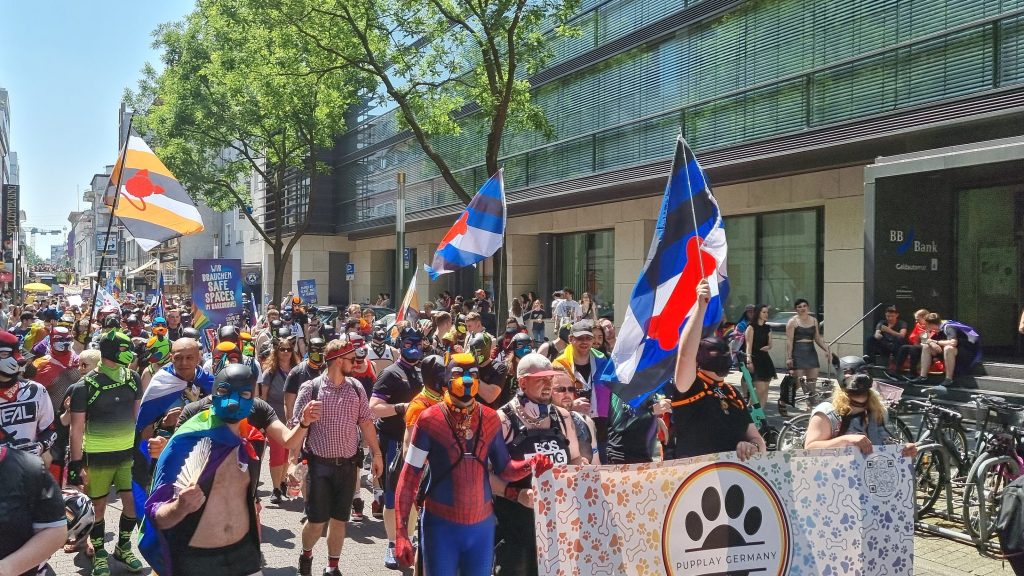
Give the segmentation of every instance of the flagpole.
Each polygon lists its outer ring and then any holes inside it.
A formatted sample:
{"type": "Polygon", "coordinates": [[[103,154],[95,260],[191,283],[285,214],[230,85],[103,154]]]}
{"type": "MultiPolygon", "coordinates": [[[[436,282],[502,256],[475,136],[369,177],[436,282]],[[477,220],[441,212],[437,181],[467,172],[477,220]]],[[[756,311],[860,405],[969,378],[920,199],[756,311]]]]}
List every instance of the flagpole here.
{"type": "MultiPolygon", "coordinates": [[[[703,259],[700,253],[702,241],[699,231],[693,198],[691,194],[690,202],[694,228],[694,233],[698,241],[698,260],[700,267],[702,280],[707,278],[703,263],[703,259]]],[[[683,170],[686,176],[687,190],[692,191],[690,184],[690,180],[688,168],[688,162],[685,151],[686,151],[685,141],[682,137],[682,133],[680,131],[679,139],[684,143],[683,156],[684,163],[683,170]]]]}
{"type": "Polygon", "coordinates": [[[104,243],[99,266],[96,277],[96,287],[92,294],[91,313],[91,317],[95,318],[97,313],[96,306],[101,276],[105,265],[107,250],[107,245],[111,231],[120,194],[121,180],[122,180],[132,125],[134,118],[134,113],[129,118],[124,147],[121,156],[116,182],[115,195],[110,211],[110,215],[106,232],[104,239],[104,243]]]}

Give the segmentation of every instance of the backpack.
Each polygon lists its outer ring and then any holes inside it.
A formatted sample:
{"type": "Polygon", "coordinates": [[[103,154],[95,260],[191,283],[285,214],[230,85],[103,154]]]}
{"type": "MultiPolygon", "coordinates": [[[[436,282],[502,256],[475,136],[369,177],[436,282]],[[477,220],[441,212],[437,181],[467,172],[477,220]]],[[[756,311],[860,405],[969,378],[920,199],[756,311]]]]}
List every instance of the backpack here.
{"type": "Polygon", "coordinates": [[[1017,575],[1024,575],[1024,476],[1013,481],[1004,489],[999,514],[994,526],[999,536],[1001,550],[1017,575]]]}

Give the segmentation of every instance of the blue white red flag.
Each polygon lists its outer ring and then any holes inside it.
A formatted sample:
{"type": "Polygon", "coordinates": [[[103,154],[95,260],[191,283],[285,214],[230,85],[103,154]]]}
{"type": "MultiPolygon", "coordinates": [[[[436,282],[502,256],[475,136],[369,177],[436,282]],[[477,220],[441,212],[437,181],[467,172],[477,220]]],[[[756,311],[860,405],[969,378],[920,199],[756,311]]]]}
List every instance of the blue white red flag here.
{"type": "Polygon", "coordinates": [[[479,262],[491,256],[502,246],[506,221],[506,207],[503,178],[503,169],[499,169],[482,187],[441,241],[436,252],[431,266],[425,266],[432,280],[436,280],[439,276],[479,262]]]}
{"type": "Polygon", "coordinates": [[[718,205],[694,154],[681,135],[677,139],[673,162],[653,240],[645,263],[635,287],[612,353],[602,377],[619,397],[635,406],[650,394],[668,382],[674,373],[679,338],[687,320],[696,310],[696,287],[702,277],[708,278],[712,296],[704,318],[705,327],[720,323],[728,288],[726,261],[727,247],[724,226],[718,205]]]}

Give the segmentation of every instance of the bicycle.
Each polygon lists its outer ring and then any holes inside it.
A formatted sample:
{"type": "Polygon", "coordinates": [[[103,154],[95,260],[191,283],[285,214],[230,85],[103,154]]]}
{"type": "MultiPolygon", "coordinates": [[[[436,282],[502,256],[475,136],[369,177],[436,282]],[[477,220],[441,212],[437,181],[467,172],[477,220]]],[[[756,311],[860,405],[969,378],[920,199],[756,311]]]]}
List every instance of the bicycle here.
{"type": "Polygon", "coordinates": [[[932,398],[941,391],[929,390],[926,401],[912,400],[903,400],[901,408],[905,407],[916,408],[922,413],[922,422],[915,440],[918,447],[918,452],[914,459],[915,487],[915,514],[918,519],[932,510],[944,490],[947,492],[947,515],[953,518],[952,501],[952,473],[951,462],[956,465],[956,478],[963,478],[967,473],[971,464],[970,456],[967,449],[967,434],[962,425],[962,416],[959,412],[935,405],[932,398]]]}
{"type": "MultiPolygon", "coordinates": [[[[795,416],[785,421],[779,431],[776,449],[780,451],[786,451],[794,449],[802,449],[812,413],[807,413],[795,416]]],[[[832,390],[832,381],[820,377],[816,382],[814,394],[809,393],[797,400],[815,396],[820,400],[827,400],[831,398],[832,390]]]]}
{"type": "Polygon", "coordinates": [[[1019,439],[1024,435],[1024,430],[1018,427],[1024,414],[1024,407],[1009,404],[999,396],[976,395],[971,397],[978,409],[979,431],[979,452],[968,473],[964,491],[962,517],[967,533],[980,549],[984,549],[991,538],[995,536],[994,521],[998,516],[1004,487],[1024,473],[1024,463],[1018,454],[1019,439]],[[998,424],[995,431],[988,429],[994,418],[998,424]]]}
{"type": "MultiPolygon", "coordinates": [[[[812,413],[798,415],[786,421],[779,433],[777,445],[777,450],[783,451],[803,448],[807,431],[812,413]]],[[[883,393],[883,400],[887,407],[890,416],[885,428],[896,442],[904,444],[913,442],[914,436],[910,428],[898,415],[899,394],[892,394],[887,397],[883,393]]],[[[828,400],[832,395],[831,381],[823,380],[831,386],[827,390],[823,388],[819,390],[822,398],[828,400]]],[[[902,394],[902,388],[888,386],[894,388],[902,394]]],[[[819,385],[824,381],[820,378],[819,385]]],[[[880,388],[879,383],[875,384],[880,388]]]]}

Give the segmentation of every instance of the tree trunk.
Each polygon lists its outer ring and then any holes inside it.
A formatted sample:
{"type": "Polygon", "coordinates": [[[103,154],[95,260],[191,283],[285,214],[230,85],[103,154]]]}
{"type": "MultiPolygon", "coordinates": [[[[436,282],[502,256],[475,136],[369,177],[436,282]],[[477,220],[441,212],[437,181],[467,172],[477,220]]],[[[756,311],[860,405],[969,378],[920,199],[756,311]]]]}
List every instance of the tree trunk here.
{"type": "Polygon", "coordinates": [[[274,275],[272,295],[271,303],[278,305],[283,297],[283,285],[284,267],[286,256],[282,252],[280,244],[273,246],[274,275]]]}

